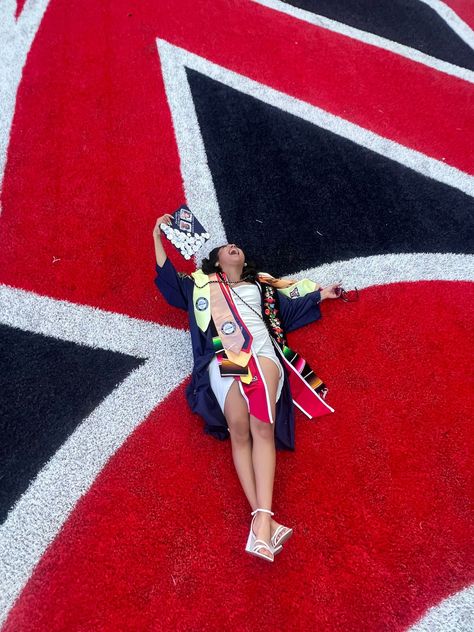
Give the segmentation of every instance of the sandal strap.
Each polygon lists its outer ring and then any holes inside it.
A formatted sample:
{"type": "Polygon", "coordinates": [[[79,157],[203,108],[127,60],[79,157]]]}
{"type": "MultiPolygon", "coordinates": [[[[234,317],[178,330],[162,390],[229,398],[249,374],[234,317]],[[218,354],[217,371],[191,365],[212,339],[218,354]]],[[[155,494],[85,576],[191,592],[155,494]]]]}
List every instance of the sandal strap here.
{"type": "Polygon", "coordinates": [[[254,542],[253,547],[252,547],[254,551],[258,551],[263,548],[264,548],[272,552],[272,548],[270,544],[260,539],[256,539],[254,542]]]}
{"type": "Polygon", "coordinates": [[[251,514],[252,516],[256,514],[259,510],[260,511],[268,513],[273,516],[274,514],[275,513],[270,510],[262,508],[257,508],[257,509],[251,512],[251,514]]]}
{"type": "Polygon", "coordinates": [[[283,525],[279,525],[271,538],[271,541],[274,547],[281,538],[285,534],[290,530],[289,528],[283,525]]]}

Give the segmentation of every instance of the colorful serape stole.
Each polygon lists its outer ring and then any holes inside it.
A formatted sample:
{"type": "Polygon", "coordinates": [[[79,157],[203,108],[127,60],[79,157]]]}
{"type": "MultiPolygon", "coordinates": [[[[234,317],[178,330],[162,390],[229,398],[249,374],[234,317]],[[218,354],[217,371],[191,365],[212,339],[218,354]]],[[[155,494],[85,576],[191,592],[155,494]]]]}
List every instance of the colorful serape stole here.
{"type": "Polygon", "coordinates": [[[212,340],[215,354],[216,354],[219,366],[221,377],[229,377],[240,376],[245,377],[249,375],[249,371],[248,366],[243,366],[232,361],[228,357],[226,351],[223,346],[221,338],[218,336],[214,336],[212,340]]]}
{"type": "Polygon", "coordinates": [[[298,408],[310,418],[321,416],[335,410],[324,401],[327,392],[327,388],[321,380],[314,372],[304,358],[284,344],[283,349],[278,345],[275,344],[288,370],[288,375],[293,402],[298,408]]]}

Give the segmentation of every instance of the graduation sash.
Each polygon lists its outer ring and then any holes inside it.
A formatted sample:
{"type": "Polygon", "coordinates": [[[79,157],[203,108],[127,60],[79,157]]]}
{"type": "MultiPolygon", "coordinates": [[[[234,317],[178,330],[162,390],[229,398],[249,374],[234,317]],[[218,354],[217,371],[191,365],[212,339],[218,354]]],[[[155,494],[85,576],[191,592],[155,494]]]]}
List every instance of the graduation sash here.
{"type": "MultiPolygon", "coordinates": [[[[193,301],[196,321],[200,329],[205,333],[212,317],[219,335],[213,337],[213,346],[218,359],[221,375],[239,379],[245,384],[251,384],[252,375],[248,365],[251,355],[250,351],[252,336],[241,319],[235,307],[230,288],[222,283],[209,284],[208,281],[217,279],[217,274],[206,275],[201,269],[191,274],[194,278],[193,301]]],[[[313,418],[335,410],[324,401],[328,390],[325,384],[316,374],[304,358],[286,344],[286,339],[278,315],[275,293],[277,289],[290,298],[301,297],[322,287],[309,279],[296,280],[292,279],[278,279],[265,272],[257,274],[257,279],[263,286],[263,297],[265,318],[269,323],[274,335],[274,345],[287,371],[293,402],[307,417],[313,418]]]]}
{"type": "MultiPolygon", "coordinates": [[[[239,314],[235,306],[229,287],[221,283],[210,284],[211,310],[211,316],[221,339],[223,348],[229,361],[234,363],[242,367],[246,367],[251,355],[251,347],[253,338],[239,314]]],[[[210,278],[218,275],[212,274],[210,278]]]]}
{"type": "Polygon", "coordinates": [[[299,281],[292,279],[281,278],[276,278],[265,272],[262,272],[257,275],[258,280],[263,283],[266,283],[278,289],[282,293],[291,298],[303,297],[308,293],[316,290],[317,289],[323,289],[315,282],[306,278],[299,281]]]}
{"type": "MultiPolygon", "coordinates": [[[[194,312],[197,324],[201,331],[205,332],[210,323],[211,315],[211,301],[210,290],[211,286],[221,284],[209,284],[209,280],[216,280],[217,274],[207,275],[200,269],[190,274],[194,280],[193,298],[194,312]]],[[[260,283],[269,285],[277,289],[290,298],[303,297],[308,293],[318,289],[322,289],[319,284],[306,278],[299,281],[292,279],[280,278],[276,278],[266,272],[262,272],[257,274],[257,279],[260,283]]]]}

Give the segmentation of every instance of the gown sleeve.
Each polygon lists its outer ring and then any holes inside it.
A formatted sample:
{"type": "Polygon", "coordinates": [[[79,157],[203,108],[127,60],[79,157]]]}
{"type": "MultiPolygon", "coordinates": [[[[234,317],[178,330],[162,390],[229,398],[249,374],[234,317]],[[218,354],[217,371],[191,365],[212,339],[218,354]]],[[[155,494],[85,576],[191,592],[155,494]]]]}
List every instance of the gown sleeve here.
{"type": "Polygon", "coordinates": [[[278,291],[280,318],[285,332],[290,332],[303,326],[313,322],[321,318],[321,313],[319,304],[321,300],[321,294],[319,290],[307,293],[304,297],[291,298],[278,291]]]}
{"type": "Polygon", "coordinates": [[[193,287],[194,283],[191,277],[183,273],[177,272],[169,258],[167,257],[162,267],[155,263],[155,267],[157,275],[155,278],[155,284],[167,302],[173,306],[188,311],[188,297],[190,294],[190,289],[193,287]]]}

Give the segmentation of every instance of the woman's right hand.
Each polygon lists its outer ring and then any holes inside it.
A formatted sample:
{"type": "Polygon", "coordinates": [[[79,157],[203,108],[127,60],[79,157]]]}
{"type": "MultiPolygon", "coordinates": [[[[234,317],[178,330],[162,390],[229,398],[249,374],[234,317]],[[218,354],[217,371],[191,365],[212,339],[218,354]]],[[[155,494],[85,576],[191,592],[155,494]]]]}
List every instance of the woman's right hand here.
{"type": "Polygon", "coordinates": [[[321,296],[321,301],[327,298],[335,299],[339,297],[341,289],[341,285],[342,281],[331,284],[327,286],[320,290],[321,296]]]}
{"type": "Polygon", "coordinates": [[[156,237],[161,238],[161,233],[160,224],[164,223],[170,225],[173,219],[173,215],[167,213],[157,218],[155,226],[153,230],[153,236],[156,237]]]}

